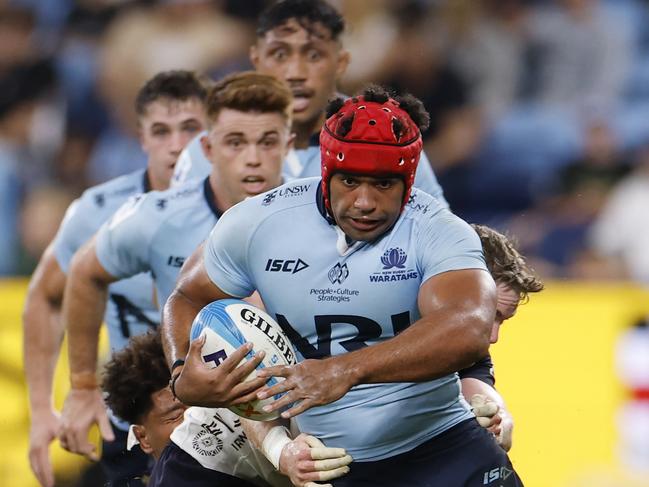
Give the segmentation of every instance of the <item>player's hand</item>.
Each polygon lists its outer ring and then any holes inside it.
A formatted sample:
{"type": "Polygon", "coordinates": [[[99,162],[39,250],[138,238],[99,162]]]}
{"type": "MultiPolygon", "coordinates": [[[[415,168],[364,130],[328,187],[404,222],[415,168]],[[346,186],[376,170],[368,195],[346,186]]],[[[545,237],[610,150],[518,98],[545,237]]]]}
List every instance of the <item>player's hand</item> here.
{"type": "Polygon", "coordinates": [[[349,472],[348,465],[352,462],[352,458],[343,448],[328,448],[315,437],[304,434],[300,435],[284,447],[281,454],[279,468],[280,472],[287,476],[296,487],[331,487],[331,484],[317,484],[314,482],[325,482],[343,476],[349,472]]]}
{"type": "Polygon", "coordinates": [[[40,485],[44,487],[54,487],[54,476],[49,453],[49,446],[52,441],[57,438],[61,423],[60,416],[58,412],[50,408],[43,411],[33,412],[32,416],[29,440],[29,460],[31,468],[40,485]]]}
{"type": "Polygon", "coordinates": [[[265,399],[274,395],[286,392],[284,396],[262,408],[267,412],[275,411],[291,404],[295,403],[292,407],[281,414],[283,418],[287,419],[297,415],[313,407],[328,404],[339,399],[349,391],[353,385],[349,374],[332,358],[321,360],[307,360],[291,366],[277,366],[265,368],[257,372],[257,376],[268,378],[272,376],[285,378],[285,380],[271,387],[266,387],[257,393],[258,399],[265,399]]]}
{"type": "Polygon", "coordinates": [[[481,394],[474,394],[469,401],[478,422],[482,426],[492,433],[501,447],[506,451],[510,450],[512,445],[513,423],[511,416],[505,411],[498,406],[498,404],[481,394]]]}
{"type": "Polygon", "coordinates": [[[252,344],[246,344],[240,347],[220,364],[215,368],[211,368],[202,360],[201,351],[206,336],[194,340],[191,344],[180,374],[174,385],[176,395],[184,404],[192,406],[215,407],[225,407],[247,402],[256,398],[256,391],[265,384],[268,378],[258,378],[244,382],[246,378],[254,370],[264,357],[264,351],[260,352],[252,359],[239,366],[240,363],[252,349],[252,344]]]}
{"type": "Polygon", "coordinates": [[[98,461],[99,457],[95,445],[88,441],[89,431],[93,424],[98,424],[101,435],[105,441],[114,441],[114,436],[102,397],[100,388],[92,389],[71,389],[64,403],[61,420],[61,430],[59,436],[61,446],[68,451],[82,455],[93,461],[98,461]]]}

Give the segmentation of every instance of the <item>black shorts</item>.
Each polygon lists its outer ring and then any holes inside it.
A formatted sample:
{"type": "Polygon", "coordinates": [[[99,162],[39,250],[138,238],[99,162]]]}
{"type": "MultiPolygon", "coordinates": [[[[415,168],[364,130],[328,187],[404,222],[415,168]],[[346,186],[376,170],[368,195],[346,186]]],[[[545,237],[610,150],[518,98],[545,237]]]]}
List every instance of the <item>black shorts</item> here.
{"type": "Polygon", "coordinates": [[[407,452],[382,460],[370,462],[353,462],[350,466],[350,473],[331,482],[336,487],[523,487],[522,482],[514,470],[505,451],[500,448],[491,434],[479,425],[474,418],[461,423],[447,431],[407,452]]]}
{"type": "Polygon", "coordinates": [[[100,464],[106,477],[106,487],[142,487],[147,484],[143,482],[142,478],[148,475],[153,460],[137,446],[133,448],[129,451],[126,449],[128,433],[119,429],[111,422],[113,430],[115,436],[115,440],[111,442],[102,441],[102,452],[100,464]]]}
{"type": "Polygon", "coordinates": [[[256,487],[255,484],[222,472],[215,471],[204,467],[174,443],[170,442],[164,450],[154,467],[147,487],[174,487],[178,486],[197,487],[256,487]]]}

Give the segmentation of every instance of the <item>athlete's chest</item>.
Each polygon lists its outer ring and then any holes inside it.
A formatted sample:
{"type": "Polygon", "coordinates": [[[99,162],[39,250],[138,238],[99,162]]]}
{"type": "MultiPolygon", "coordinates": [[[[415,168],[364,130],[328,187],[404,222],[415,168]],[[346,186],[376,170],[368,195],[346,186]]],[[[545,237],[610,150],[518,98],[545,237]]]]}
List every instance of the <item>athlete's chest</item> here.
{"type": "Polygon", "coordinates": [[[305,357],[324,356],[344,352],[396,334],[418,318],[417,298],[422,274],[418,264],[416,243],[410,227],[406,225],[375,244],[363,244],[341,255],[336,245],[338,237],[334,228],[326,225],[285,229],[281,240],[271,240],[262,245],[254,247],[254,257],[251,261],[255,283],[268,309],[289,333],[294,333],[307,341],[297,350],[305,357]]]}

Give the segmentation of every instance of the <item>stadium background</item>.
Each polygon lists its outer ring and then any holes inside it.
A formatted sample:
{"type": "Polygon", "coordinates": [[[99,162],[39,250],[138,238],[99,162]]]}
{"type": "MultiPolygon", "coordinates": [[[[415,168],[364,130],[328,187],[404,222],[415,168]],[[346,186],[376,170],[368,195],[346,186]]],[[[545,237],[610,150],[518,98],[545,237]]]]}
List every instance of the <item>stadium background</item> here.
{"type": "MultiPolygon", "coordinates": [[[[649,371],[646,326],[640,326],[649,311],[646,287],[649,276],[649,78],[649,5],[645,0],[335,0],[348,20],[349,32],[344,41],[353,59],[341,89],[349,94],[366,81],[382,82],[421,96],[432,113],[432,127],[426,135],[426,150],[454,211],[469,221],[489,224],[514,235],[543,277],[549,280],[548,288],[507,323],[494,350],[498,384],[516,419],[515,445],[511,456],[529,487],[632,487],[649,485],[649,371]]],[[[216,76],[247,67],[246,48],[254,39],[254,20],[265,0],[0,0],[0,277],[0,412],[0,486],[35,486],[26,461],[29,418],[22,370],[20,312],[28,276],[56,229],[66,205],[85,188],[143,165],[132,108],[133,95],[141,83],[160,69],[194,68],[216,76]]],[[[55,466],[62,485],[73,485],[86,464],[53,446],[55,466]]],[[[57,406],[64,398],[67,372],[63,360],[57,375],[57,406]]]]}

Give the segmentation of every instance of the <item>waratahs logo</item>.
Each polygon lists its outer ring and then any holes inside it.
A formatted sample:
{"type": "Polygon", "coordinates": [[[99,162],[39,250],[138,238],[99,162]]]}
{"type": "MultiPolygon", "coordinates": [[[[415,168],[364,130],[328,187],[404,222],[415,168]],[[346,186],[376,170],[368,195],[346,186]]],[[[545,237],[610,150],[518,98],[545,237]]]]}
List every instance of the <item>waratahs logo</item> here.
{"type": "Polygon", "coordinates": [[[398,248],[391,248],[386,251],[381,258],[381,261],[384,265],[383,269],[386,270],[394,268],[401,269],[405,268],[405,263],[407,259],[407,255],[401,248],[397,247],[398,248]]]}

